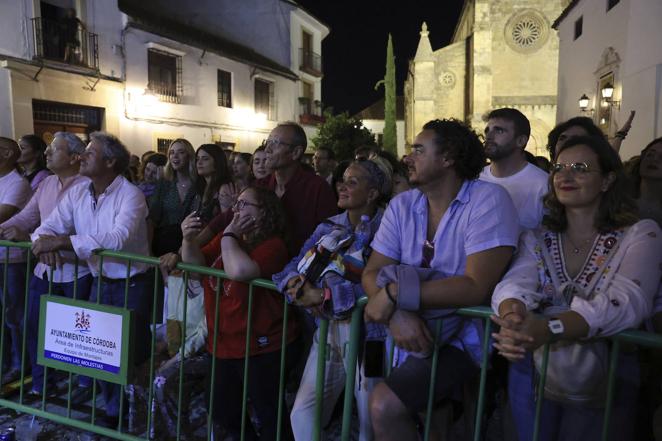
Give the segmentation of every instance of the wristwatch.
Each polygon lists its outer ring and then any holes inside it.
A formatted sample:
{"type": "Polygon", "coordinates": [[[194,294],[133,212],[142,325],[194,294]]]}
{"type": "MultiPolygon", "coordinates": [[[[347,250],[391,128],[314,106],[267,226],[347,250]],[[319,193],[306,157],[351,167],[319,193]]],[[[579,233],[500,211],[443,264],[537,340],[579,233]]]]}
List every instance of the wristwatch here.
{"type": "Polygon", "coordinates": [[[561,339],[564,331],[564,327],[563,323],[560,319],[556,318],[550,318],[548,321],[548,328],[550,332],[552,337],[550,342],[555,342],[561,339]]]}

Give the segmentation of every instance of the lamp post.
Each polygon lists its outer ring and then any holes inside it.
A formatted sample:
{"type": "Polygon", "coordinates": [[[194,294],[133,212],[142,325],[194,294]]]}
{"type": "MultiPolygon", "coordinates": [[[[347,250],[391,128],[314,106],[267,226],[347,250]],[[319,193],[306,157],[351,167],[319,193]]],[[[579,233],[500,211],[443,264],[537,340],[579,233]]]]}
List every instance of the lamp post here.
{"type": "Polygon", "coordinates": [[[586,112],[588,108],[589,100],[588,96],[586,94],[582,94],[582,95],[579,99],[579,107],[582,112],[586,112]]]}

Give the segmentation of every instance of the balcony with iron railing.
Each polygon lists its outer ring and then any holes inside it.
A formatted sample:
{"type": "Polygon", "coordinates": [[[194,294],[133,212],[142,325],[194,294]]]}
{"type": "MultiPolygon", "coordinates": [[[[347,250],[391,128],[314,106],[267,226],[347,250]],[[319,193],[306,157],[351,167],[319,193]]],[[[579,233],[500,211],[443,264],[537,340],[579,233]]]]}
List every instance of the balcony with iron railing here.
{"type": "Polygon", "coordinates": [[[167,82],[150,82],[148,84],[147,91],[158,99],[159,101],[168,103],[181,104],[183,93],[181,83],[174,84],[167,82]]]}
{"type": "Polygon", "coordinates": [[[310,125],[316,125],[324,123],[325,119],[323,115],[323,105],[321,101],[317,100],[313,100],[307,97],[299,97],[299,119],[301,124],[310,125]]]}
{"type": "Polygon", "coordinates": [[[299,68],[300,70],[316,77],[322,77],[322,57],[318,54],[304,48],[300,48],[299,53],[299,61],[300,59],[299,68]]]}
{"type": "Polygon", "coordinates": [[[69,26],[61,22],[36,17],[31,19],[33,38],[33,58],[39,60],[47,60],[75,66],[79,66],[99,71],[98,35],[88,31],[80,25],[69,26]]]}

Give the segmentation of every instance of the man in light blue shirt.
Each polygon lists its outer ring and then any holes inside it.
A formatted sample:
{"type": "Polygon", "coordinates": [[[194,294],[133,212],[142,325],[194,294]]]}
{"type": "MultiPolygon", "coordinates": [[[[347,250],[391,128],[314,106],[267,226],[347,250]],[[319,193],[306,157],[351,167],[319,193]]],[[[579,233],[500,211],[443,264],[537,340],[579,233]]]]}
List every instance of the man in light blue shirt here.
{"type": "MultiPolygon", "coordinates": [[[[518,214],[508,194],[501,186],[476,180],[485,163],[485,154],[478,136],[467,126],[457,120],[434,120],[426,124],[416,139],[407,160],[410,181],[416,188],[394,198],[386,211],[372,245],[373,252],[363,274],[362,282],[369,299],[365,314],[368,320],[387,324],[399,352],[405,355],[384,383],[378,385],[370,398],[371,416],[377,440],[416,439],[416,425],[412,416],[425,410],[432,366],[432,337],[429,319],[445,315],[454,308],[488,304],[492,290],[505,271],[518,241],[518,214]],[[395,274],[411,274],[412,267],[420,274],[426,273],[417,288],[412,288],[412,284],[380,283],[386,273],[393,274],[393,265],[397,267],[395,274]]],[[[446,335],[446,342],[440,346],[434,400],[438,402],[450,396],[452,389],[477,373],[480,358],[480,322],[473,320],[460,320],[453,335],[446,335]]]]}

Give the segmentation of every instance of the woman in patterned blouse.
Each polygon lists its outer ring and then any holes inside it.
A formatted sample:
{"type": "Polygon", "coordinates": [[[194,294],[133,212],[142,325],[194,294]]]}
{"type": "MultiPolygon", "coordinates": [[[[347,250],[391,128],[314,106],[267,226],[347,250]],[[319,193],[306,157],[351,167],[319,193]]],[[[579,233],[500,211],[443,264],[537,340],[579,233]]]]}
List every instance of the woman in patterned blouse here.
{"type": "MultiPolygon", "coordinates": [[[[542,345],[552,343],[540,425],[540,440],[600,440],[606,390],[607,344],[598,339],[639,325],[651,312],[652,300],[660,281],[662,266],[662,233],[656,223],[650,220],[638,221],[636,205],[628,195],[623,167],[618,155],[603,137],[570,137],[559,149],[550,176],[550,193],[545,197],[546,213],[541,230],[525,232],[520,240],[519,251],[511,267],[494,291],[492,305],[497,315],[492,318],[502,328],[494,335],[498,352],[511,361],[509,373],[509,398],[520,441],[531,439],[535,412],[535,379],[541,367],[542,345]]],[[[626,353],[620,356],[616,380],[614,415],[609,428],[612,440],[634,439],[633,428],[639,373],[636,356],[626,353]]]]}

